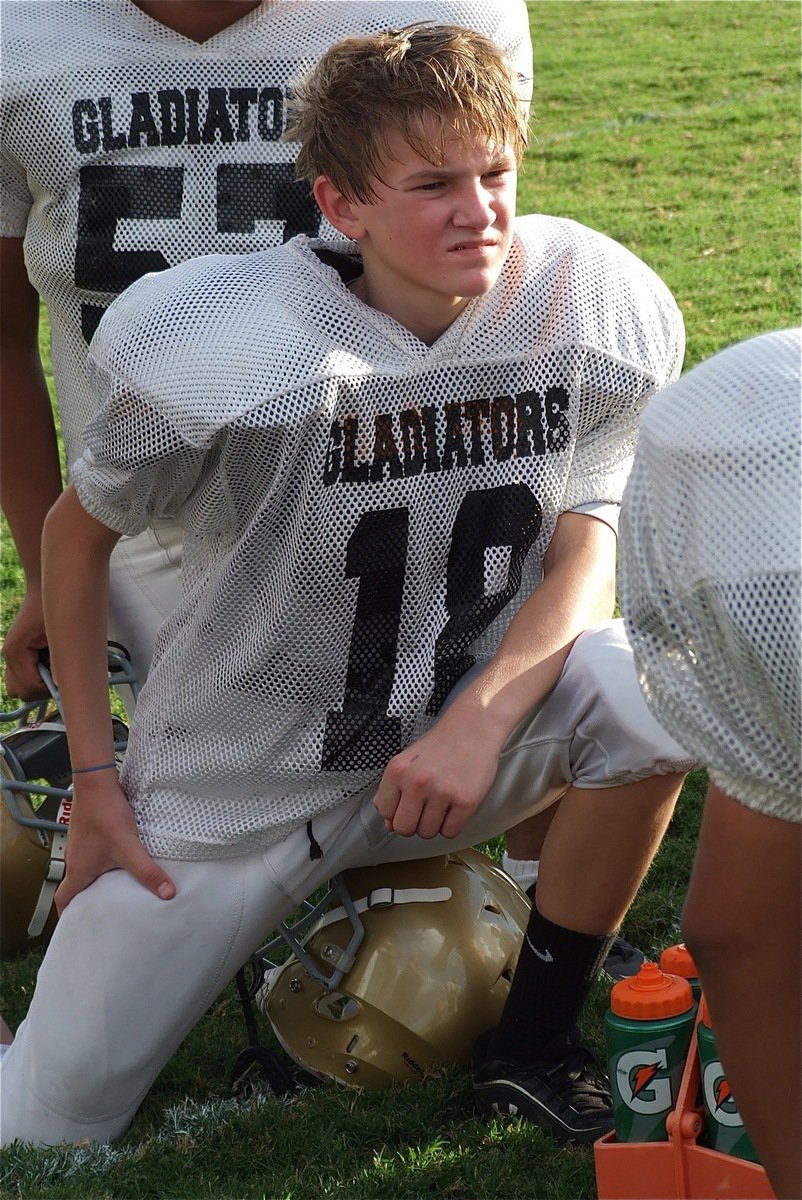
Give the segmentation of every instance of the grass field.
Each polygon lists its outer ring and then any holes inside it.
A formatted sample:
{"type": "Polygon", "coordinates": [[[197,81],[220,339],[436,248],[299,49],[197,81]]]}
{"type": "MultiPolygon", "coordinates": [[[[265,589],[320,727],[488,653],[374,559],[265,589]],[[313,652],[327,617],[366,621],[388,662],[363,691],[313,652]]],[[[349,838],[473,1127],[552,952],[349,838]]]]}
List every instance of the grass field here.
{"type": "MultiPolygon", "coordinates": [[[[594,0],[535,0],[529,4],[535,51],[535,133],[520,186],[520,210],[565,214],[602,230],[636,251],[667,280],[683,310],[687,328],[687,367],[736,339],[799,322],[799,7],[779,0],[661,0],[655,3],[594,0]]],[[[333,1087],[312,1087],[287,1103],[253,1089],[231,1092],[229,1071],[246,1038],[233,989],[227,991],[158,1079],[128,1135],[114,1146],[43,1152],[8,1150],[1,1156],[5,1195],[33,1198],[233,1198],[295,1200],[437,1197],[577,1199],[596,1195],[591,1151],[560,1148],[529,1127],[483,1123],[473,1116],[467,1077],[457,1070],[417,1087],[366,1095],[333,1087]]],[[[624,927],[628,936],[651,953],[675,940],[694,849],[705,779],[700,773],[690,778],[668,836],[624,927]]],[[[2,1008],[13,1025],[23,1018],[39,957],[33,953],[4,966],[2,1008]]],[[[4,625],[13,614],[22,582],[8,537],[3,538],[4,625]]],[[[599,1046],[606,991],[598,985],[587,1012],[586,1031],[599,1046]]]]}

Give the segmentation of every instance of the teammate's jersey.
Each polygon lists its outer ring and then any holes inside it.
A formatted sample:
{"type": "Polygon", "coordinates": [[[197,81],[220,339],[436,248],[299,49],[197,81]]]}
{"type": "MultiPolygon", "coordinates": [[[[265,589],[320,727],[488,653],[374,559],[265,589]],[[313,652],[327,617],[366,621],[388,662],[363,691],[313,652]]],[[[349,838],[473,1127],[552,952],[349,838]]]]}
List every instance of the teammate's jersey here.
{"type": "Polygon", "coordinates": [[[765,334],[725,350],[698,366],[649,404],[641,424],[638,450],[622,511],[621,580],[622,605],[648,703],[666,729],[708,766],[713,781],[725,792],[750,807],[787,820],[802,820],[802,709],[799,702],[802,668],[802,601],[800,595],[800,473],[802,454],[800,399],[800,330],[765,334]]]}
{"type": "Polygon", "coordinates": [[[80,453],[83,428],[94,410],[85,370],[86,347],[105,308],[118,293],[146,272],[158,271],[201,253],[250,251],[281,243],[299,232],[318,233],[321,217],[307,186],[294,180],[295,145],[282,143],[288,82],[341,36],[425,21],[473,26],[505,49],[522,78],[522,94],[531,97],[532,55],[524,0],[266,0],[256,10],[200,45],[149,18],[130,0],[3,0],[0,141],[2,236],[24,237],[29,277],[46,302],[51,322],[53,362],[68,464],[80,453]]]}
{"type": "Polygon", "coordinates": [[[131,535],[144,527],[153,513],[172,513],[186,529],[182,601],[163,627],[131,731],[124,779],[150,852],[176,858],[230,854],[270,841],[379,780],[388,759],[429,726],[448,691],[469,666],[492,655],[512,615],[541,580],[543,558],[560,512],[596,502],[619,502],[633,449],[638,413],[648,395],[678,373],[683,347],[682,319],[670,294],[654,273],[620,245],[571,221],[534,216],[519,218],[510,255],[492,292],[474,299],[431,347],[353,295],[341,276],[358,270],[354,243],[296,238],[283,247],[246,256],[209,256],[138,281],[109,309],[89,351],[103,408],[87,430],[87,450],[73,473],[85,509],[111,528],[131,535]]]}

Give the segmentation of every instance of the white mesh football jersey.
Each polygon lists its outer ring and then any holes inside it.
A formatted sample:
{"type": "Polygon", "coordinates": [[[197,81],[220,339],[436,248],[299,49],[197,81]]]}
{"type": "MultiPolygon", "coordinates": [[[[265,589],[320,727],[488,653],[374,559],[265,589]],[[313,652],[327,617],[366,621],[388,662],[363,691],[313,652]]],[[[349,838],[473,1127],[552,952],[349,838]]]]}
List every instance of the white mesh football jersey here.
{"type": "Polygon", "coordinates": [[[621,602],[648,703],[665,728],[702,761],[723,791],[750,807],[787,820],[802,820],[800,679],[802,674],[802,603],[800,599],[801,495],[800,330],[764,334],[715,355],[650,402],[642,420],[639,444],[621,515],[621,602]]]}
{"type": "Polygon", "coordinates": [[[182,601],[163,627],[131,730],[124,778],[150,851],[168,857],[209,857],[276,840],[304,821],[378,781],[389,758],[430,724],[449,689],[470,665],[492,655],[511,616],[542,578],[542,560],[560,512],[593,502],[620,502],[641,406],[652,391],[678,373],[683,347],[682,319],[670,294],[656,275],[622,246],[571,221],[533,215],[519,219],[510,256],[492,292],[474,300],[432,347],[354,296],[341,277],[355,271],[356,245],[297,237],[282,247],[245,256],[208,256],[138,281],[109,308],[89,354],[103,408],[87,429],[87,450],[74,469],[75,484],[85,508],[108,526],[133,535],[156,513],[171,513],[186,528],[182,601]]]}
{"type": "Polygon", "coordinates": [[[86,347],[105,308],[119,292],[144,273],[161,270],[200,253],[249,251],[280,243],[299,232],[318,233],[321,217],[306,185],[294,180],[295,145],[282,143],[288,82],[342,35],[371,32],[424,20],[473,26],[505,49],[522,78],[522,95],[531,98],[533,60],[524,0],[267,0],[239,22],[199,45],[151,19],[128,0],[3,0],[0,136],[1,235],[24,238],[29,277],[46,302],[51,323],[53,362],[68,464],[80,453],[83,428],[95,409],[85,371],[86,347]]]}

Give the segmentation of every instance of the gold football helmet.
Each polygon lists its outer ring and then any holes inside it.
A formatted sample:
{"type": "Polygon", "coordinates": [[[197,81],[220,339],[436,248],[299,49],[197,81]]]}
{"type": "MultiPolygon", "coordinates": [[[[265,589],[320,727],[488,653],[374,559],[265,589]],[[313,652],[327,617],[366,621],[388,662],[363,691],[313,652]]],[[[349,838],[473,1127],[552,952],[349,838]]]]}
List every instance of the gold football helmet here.
{"type": "MultiPolygon", "coordinates": [[[[65,871],[65,852],[72,800],[72,780],[67,740],[56,687],[45,662],[39,669],[53,699],[24,704],[14,711],[0,713],[0,723],[13,726],[0,737],[0,956],[4,959],[48,940],[57,921],[52,899],[65,871]]],[[[109,685],[135,698],[139,689],[123,647],[109,646],[109,685]]],[[[120,761],[127,741],[127,727],[120,718],[113,718],[116,751],[120,761]]]]}
{"type": "Polygon", "coordinates": [[[531,904],[517,885],[484,854],[468,849],[439,857],[350,870],[337,877],[322,903],[294,928],[302,930],[290,959],[269,971],[257,1001],[286,1052],[309,1072],[363,1088],[381,1088],[395,1081],[421,1080],[429,1071],[467,1061],[477,1036],[496,1024],[505,1001],[528,919],[531,904]]]}

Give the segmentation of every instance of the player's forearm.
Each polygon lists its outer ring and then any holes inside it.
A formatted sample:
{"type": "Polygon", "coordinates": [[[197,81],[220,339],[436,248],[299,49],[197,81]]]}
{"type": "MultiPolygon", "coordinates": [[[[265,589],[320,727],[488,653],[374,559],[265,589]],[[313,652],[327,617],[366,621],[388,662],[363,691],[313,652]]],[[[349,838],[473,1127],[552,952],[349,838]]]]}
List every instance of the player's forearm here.
{"type": "Polygon", "coordinates": [[[7,630],[3,646],[5,665],[5,685],[9,695],[31,700],[47,695],[38,672],[38,657],[46,642],[42,612],[41,585],[41,535],[46,514],[61,492],[61,477],[55,431],[49,397],[36,346],[36,321],[23,337],[18,329],[9,329],[6,310],[10,302],[7,296],[2,303],[3,312],[0,323],[0,395],[2,426],[0,461],[0,498],[25,576],[25,591],[18,609],[7,630]]]}
{"type": "Polygon", "coordinates": [[[53,673],[60,691],[73,766],[89,766],[114,761],[113,738],[109,714],[107,654],[107,606],[109,557],[119,535],[108,529],[83,511],[73,488],[68,488],[48,515],[43,536],[43,594],[45,619],[53,673]]]}
{"type": "Polygon", "coordinates": [[[45,515],[60,493],[62,484],[57,441],[49,394],[40,357],[38,335],[40,299],[28,277],[22,238],[2,237],[0,243],[0,417],[2,424],[0,459],[0,500],[16,545],[29,588],[38,587],[40,576],[40,548],[42,527],[45,515]]]}
{"type": "Polygon", "coordinates": [[[2,366],[0,373],[0,395],[2,399],[2,447],[0,469],[2,507],[10,528],[29,586],[38,585],[40,578],[40,550],[42,529],[46,514],[61,492],[62,484],[57,442],[48,392],[39,360],[26,351],[1,341],[2,366]]]}
{"type": "Polygon", "coordinates": [[[431,730],[389,761],[373,802],[390,829],[404,835],[457,837],[486,795],[495,777],[503,745],[518,722],[546,696],[556,682],[574,639],[588,626],[610,615],[613,603],[615,536],[608,527],[596,529],[574,514],[561,518],[544,565],[544,579],[513,620],[494,657],[445,710],[431,730]]]}

